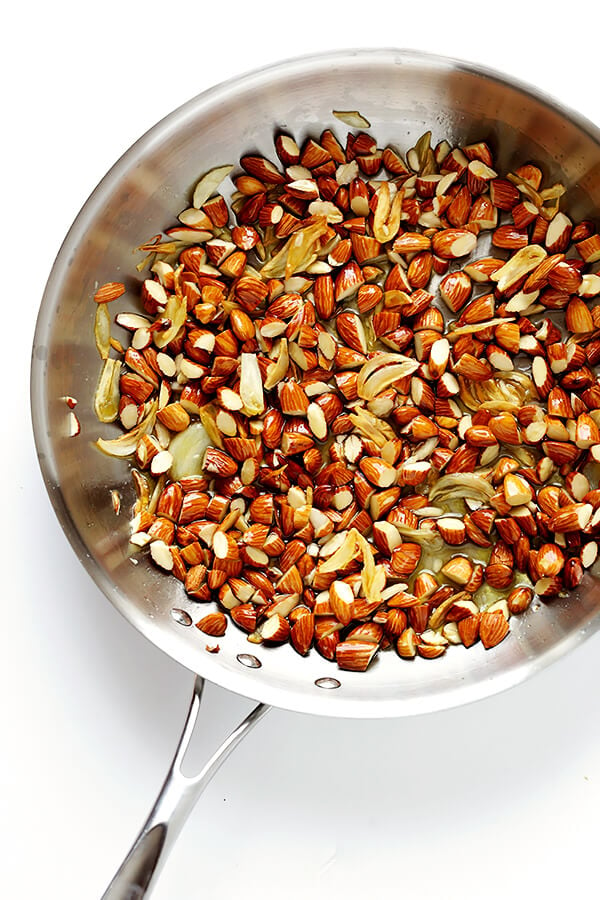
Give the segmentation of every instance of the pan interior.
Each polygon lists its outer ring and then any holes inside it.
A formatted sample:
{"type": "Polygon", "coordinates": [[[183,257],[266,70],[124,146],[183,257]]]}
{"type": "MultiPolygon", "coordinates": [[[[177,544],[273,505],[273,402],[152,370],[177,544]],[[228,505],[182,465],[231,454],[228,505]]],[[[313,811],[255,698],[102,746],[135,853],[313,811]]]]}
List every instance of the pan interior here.
{"type": "Polygon", "coordinates": [[[244,152],[255,151],[273,157],[272,135],[277,128],[290,131],[298,140],[331,126],[342,139],[348,128],[332,116],[332,109],[359,109],[370,121],[379,146],[392,143],[405,153],[425,130],[431,130],[434,144],[443,137],[458,144],[484,138],[494,147],[500,171],[530,159],[541,164],[549,180],[561,180],[567,186],[569,210],[577,218],[594,215],[600,204],[600,134],[591,124],[528,89],[489,72],[454,61],[393,50],[345,52],[297,60],[254,73],[205,92],[165,119],[138,141],[111,170],[87,202],[67,236],[51,274],[39,315],[32,364],[32,408],[38,453],[52,502],[75,551],[106,596],[139,631],[185,666],[234,691],[293,710],[342,716],[373,717],[405,715],[450,707],[497,692],[526,678],[595,632],[600,622],[600,587],[590,575],[577,594],[512,619],[510,637],[494,650],[455,648],[436,661],[403,662],[393,653],[381,654],[366,674],[341,672],[314,652],[302,659],[288,646],[272,649],[249,644],[244,633],[230,625],[217,654],[206,653],[207,638],[190,625],[207,612],[207,605],[190,602],[178,581],[159,572],[140,553],[135,564],[129,554],[127,510],[133,500],[128,464],[99,454],[92,442],[117,430],[97,423],[91,406],[100,366],[93,340],[93,292],[99,283],[121,279],[129,292],[110,307],[112,314],[132,307],[139,278],[133,248],[168,225],[189,202],[190,190],[201,173],[218,164],[235,163],[244,152]],[[70,439],[65,396],[75,396],[82,434],[70,439]],[[115,487],[122,495],[122,515],[115,517],[109,491],[115,487]]]}

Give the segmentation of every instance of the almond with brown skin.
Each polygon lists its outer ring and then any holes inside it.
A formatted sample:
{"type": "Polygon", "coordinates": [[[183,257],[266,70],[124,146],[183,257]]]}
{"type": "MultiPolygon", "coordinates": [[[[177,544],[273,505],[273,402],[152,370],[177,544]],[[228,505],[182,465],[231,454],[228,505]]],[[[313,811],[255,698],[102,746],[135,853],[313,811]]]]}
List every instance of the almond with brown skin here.
{"type": "Polygon", "coordinates": [[[361,672],[366,671],[373,658],[376,654],[378,649],[377,645],[369,641],[358,641],[355,640],[338,643],[336,649],[336,660],[340,669],[361,672]]]}
{"type": "Polygon", "coordinates": [[[108,282],[99,287],[96,291],[93,298],[96,303],[108,303],[117,299],[125,293],[126,288],[122,283],[116,282],[108,282]]]}
{"type": "Polygon", "coordinates": [[[157,418],[165,427],[174,432],[180,432],[186,430],[190,423],[190,416],[181,404],[177,402],[165,406],[157,412],[157,418]]]}
{"type": "Polygon", "coordinates": [[[253,633],[256,629],[258,615],[256,607],[251,603],[243,603],[231,609],[230,612],[232,618],[236,625],[249,633],[253,633]]]}
{"type": "Polygon", "coordinates": [[[290,640],[295,650],[301,655],[306,655],[311,647],[314,635],[314,615],[307,609],[297,616],[294,621],[290,633],[290,640]]]}
{"type": "Polygon", "coordinates": [[[417,637],[413,628],[410,627],[405,629],[396,641],[396,648],[399,656],[405,659],[411,659],[415,657],[417,653],[417,637]]]}
{"type": "Polygon", "coordinates": [[[220,612],[206,614],[195,626],[206,634],[217,637],[220,637],[224,635],[227,628],[227,620],[224,614],[220,612]]]}
{"type": "Polygon", "coordinates": [[[566,309],[565,318],[566,324],[568,329],[575,334],[582,334],[593,331],[595,326],[589,309],[586,303],[581,299],[577,297],[573,297],[569,302],[566,309]]]}
{"type": "Polygon", "coordinates": [[[184,497],[183,490],[180,484],[173,482],[164,488],[161,494],[158,502],[156,511],[158,516],[163,516],[176,522],[180,514],[184,497]]]}
{"type": "Polygon", "coordinates": [[[531,604],[533,597],[533,592],[530,588],[523,586],[514,589],[510,592],[507,598],[508,607],[511,614],[516,615],[525,611],[531,604]]]}
{"type": "Polygon", "coordinates": [[[485,580],[492,588],[499,589],[504,589],[510,585],[514,576],[514,572],[510,566],[500,563],[493,563],[485,566],[485,580]]]}
{"type": "Polygon", "coordinates": [[[485,612],[481,614],[479,625],[479,636],[485,648],[490,649],[500,643],[505,638],[509,631],[509,623],[503,614],[499,610],[494,612],[485,612]]]}
{"type": "Polygon", "coordinates": [[[457,624],[459,635],[463,644],[467,648],[473,646],[479,638],[479,631],[481,615],[477,613],[460,619],[457,624]]]}
{"type": "Polygon", "coordinates": [[[441,298],[451,311],[456,312],[463,307],[465,303],[469,300],[472,290],[472,281],[468,274],[464,271],[456,271],[445,276],[440,283],[439,290],[441,298]]]}
{"type": "Polygon", "coordinates": [[[564,585],[567,590],[573,590],[578,587],[583,579],[584,571],[582,561],[576,557],[572,557],[566,561],[563,575],[564,581],[564,585]]]}
{"type": "Polygon", "coordinates": [[[397,471],[394,466],[390,465],[383,460],[375,457],[363,457],[359,462],[359,467],[367,479],[375,486],[379,488],[386,488],[390,487],[396,483],[398,475],[397,471]]]}
{"type": "Polygon", "coordinates": [[[548,524],[549,529],[554,532],[566,534],[583,530],[587,525],[591,518],[593,510],[592,504],[584,503],[573,503],[562,507],[553,513],[550,517],[548,524]]]}
{"type": "Polygon", "coordinates": [[[454,372],[471,381],[487,381],[493,376],[493,370],[488,362],[477,358],[467,353],[463,353],[454,364],[454,372]]]}
{"type": "Polygon", "coordinates": [[[445,645],[432,645],[418,642],[417,647],[417,651],[419,655],[426,659],[433,659],[437,658],[445,653],[446,647],[445,645]]]}
{"type": "Polygon", "coordinates": [[[466,531],[464,523],[461,518],[448,516],[437,519],[437,527],[439,532],[446,543],[452,546],[456,546],[464,543],[466,536],[466,531]]]}
{"type": "Polygon", "coordinates": [[[272,643],[282,643],[287,640],[290,634],[290,627],[288,621],[282,616],[276,613],[267,618],[259,630],[262,638],[265,642],[272,643]]]}
{"type": "Polygon", "coordinates": [[[329,589],[329,602],[332,610],[337,619],[344,625],[348,625],[353,617],[354,594],[349,584],[343,581],[334,581],[329,589]]]}
{"type": "Polygon", "coordinates": [[[231,476],[237,473],[238,466],[235,460],[225,452],[215,447],[208,447],[205,453],[203,464],[203,468],[205,472],[222,477],[226,477],[231,476]]]}
{"type": "MultiPolygon", "coordinates": [[[[355,669],[369,665],[369,653],[358,659],[346,645],[397,646],[402,656],[436,658],[451,643],[476,641],[481,623],[486,647],[500,640],[503,619],[531,604],[531,588],[511,588],[516,570],[526,573],[544,598],[576,587],[597,556],[598,499],[581,469],[588,458],[600,462],[600,394],[594,383],[600,308],[586,302],[600,293],[600,277],[584,268],[600,256],[600,242],[590,222],[576,225],[558,207],[557,188],[543,194],[541,169],[530,163],[504,179],[496,175],[490,148],[481,140],[459,150],[442,141],[434,151],[426,134],[409,153],[410,169],[391,147],[382,152],[368,132],[350,133],[344,148],[330,131],[317,140],[308,136],[301,151],[292,136],[276,135],[276,150],[285,172],[261,155],[244,156],[231,205],[203,178],[195,207],[181,213],[181,226],[166,231],[168,240],[184,244],[166,264],[157,238],[143,247],[156,255],[140,293],[147,316],[120,314],[131,341],[114,406],[127,433],[115,442],[132,445],[138,465],[160,479],[154,496],[139,471],[133,543],[148,543],[152,561],[183,581],[190,597],[207,602],[215,595],[254,642],[289,642],[303,655],[314,641],[320,654],[355,669]],[[436,533],[451,547],[467,540],[489,551],[487,567],[465,555],[440,561],[442,583],[420,568],[422,545],[401,535],[406,528],[436,533]],[[171,433],[187,430],[191,415],[200,417],[212,445],[202,445],[205,473],[169,482],[176,454],[170,450],[171,433]],[[440,512],[428,496],[428,485],[462,476],[467,489],[472,472],[482,491],[460,515],[440,512]],[[484,228],[507,254],[468,262],[460,272],[451,263],[474,250],[484,228]],[[477,593],[484,580],[509,596],[479,615],[477,593]],[[428,287],[433,272],[441,277],[441,298],[459,320],[447,327],[428,287]],[[521,384],[512,360],[520,353],[533,380],[533,394],[521,384]],[[369,180],[384,163],[394,182],[369,180]],[[472,282],[492,284],[486,293],[472,300],[472,282]],[[570,337],[554,323],[554,311],[562,310],[570,337]],[[219,233],[233,211],[237,220],[227,234],[219,233]],[[549,311],[533,319],[537,306],[549,311]]],[[[94,299],[108,302],[112,292],[107,284],[94,299]]]]}
{"type": "Polygon", "coordinates": [[[477,239],[476,235],[469,231],[454,228],[442,230],[438,232],[433,236],[432,243],[433,252],[439,257],[443,259],[455,259],[469,254],[474,250],[477,243],[477,239]]]}
{"type": "Polygon", "coordinates": [[[397,575],[406,577],[412,574],[417,566],[421,556],[421,548],[419,544],[408,542],[404,542],[402,545],[393,550],[391,560],[392,569],[397,575]]]}
{"type": "Polygon", "coordinates": [[[413,254],[429,250],[431,246],[431,239],[426,235],[415,232],[403,232],[396,237],[392,248],[394,252],[404,255],[413,254]]]}
{"type": "Polygon", "coordinates": [[[539,572],[543,576],[556,576],[561,572],[565,564],[565,557],[563,552],[559,546],[553,543],[544,543],[539,547],[537,558],[537,564],[539,572]]]}

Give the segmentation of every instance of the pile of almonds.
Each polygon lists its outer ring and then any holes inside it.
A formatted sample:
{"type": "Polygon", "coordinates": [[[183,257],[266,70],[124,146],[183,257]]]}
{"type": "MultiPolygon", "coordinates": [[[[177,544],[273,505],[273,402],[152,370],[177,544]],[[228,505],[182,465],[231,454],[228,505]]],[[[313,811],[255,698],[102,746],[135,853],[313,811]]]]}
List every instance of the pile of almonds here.
{"type": "MultiPolygon", "coordinates": [[[[131,541],[182,583],[190,599],[218,604],[196,623],[206,635],[222,636],[230,619],[255,643],[289,643],[303,656],[312,648],[344,669],[364,671],[379,650],[394,648],[401,658],[438,657],[452,644],[495,646],[509,633],[509,616],[525,611],[535,595],[546,600],[577,587],[598,554],[600,491],[590,483],[600,456],[600,383],[593,368],[600,360],[600,307],[588,302],[600,294],[600,237],[591,221],[573,222],[559,207],[563,185],[543,186],[543,172],[531,162],[501,176],[486,142],[456,147],[425,134],[404,158],[391,146],[380,149],[368,131],[348,132],[344,145],[329,129],[300,145],[287,133],[274,138],[278,164],[253,154],[205,174],[177,225],[143,245],[149,276],[141,285],[142,313],[119,313],[115,321],[129,332],[127,348],[111,336],[107,304],[126,290],[117,282],[97,290],[96,340],[103,364],[94,407],[101,422],[119,421],[125,433],[97,443],[105,453],[134,459],[135,504],[131,541]],[[230,176],[236,189],[229,201],[216,190],[230,176]]],[[[349,124],[369,125],[357,114],[339,114],[349,124]]]]}

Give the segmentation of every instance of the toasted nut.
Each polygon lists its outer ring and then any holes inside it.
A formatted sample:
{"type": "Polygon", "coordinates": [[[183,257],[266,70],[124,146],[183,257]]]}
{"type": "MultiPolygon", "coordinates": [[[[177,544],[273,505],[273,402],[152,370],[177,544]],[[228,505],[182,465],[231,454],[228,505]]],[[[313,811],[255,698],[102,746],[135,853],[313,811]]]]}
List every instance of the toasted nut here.
{"type": "Polygon", "coordinates": [[[448,364],[450,353],[450,346],[449,341],[445,338],[439,338],[432,344],[428,362],[428,368],[430,377],[437,380],[444,372],[448,364]]]}
{"type": "Polygon", "coordinates": [[[473,574],[473,565],[470,560],[465,557],[457,556],[451,559],[442,567],[441,572],[445,577],[460,585],[464,585],[468,583],[473,574]]]}
{"type": "Polygon", "coordinates": [[[354,671],[366,671],[371,661],[377,652],[377,645],[368,641],[354,641],[339,642],[336,648],[336,660],[339,668],[354,671]]]}
{"type": "Polygon", "coordinates": [[[594,324],[591,313],[584,301],[578,297],[573,297],[569,302],[566,309],[566,324],[568,329],[575,334],[579,334],[594,331],[594,324]]]}
{"type": "Polygon", "coordinates": [[[529,484],[523,477],[512,473],[510,473],[505,476],[503,485],[504,493],[507,503],[511,506],[520,506],[526,504],[532,500],[533,496],[533,492],[529,484]]]}
{"type": "Polygon", "coordinates": [[[458,632],[464,646],[469,647],[476,643],[479,638],[479,634],[481,615],[477,613],[460,619],[458,622],[458,632]]]}
{"type": "Polygon", "coordinates": [[[583,530],[587,525],[591,518],[593,510],[592,504],[584,503],[574,503],[562,507],[551,515],[548,523],[548,527],[552,532],[566,533],[570,533],[583,530]]]}
{"type": "MultiPolygon", "coordinates": [[[[582,562],[575,557],[572,557],[566,561],[564,571],[564,587],[569,590],[573,590],[580,585],[583,578],[584,571],[582,562]]],[[[560,592],[560,582],[558,586],[560,592]]]]}
{"type": "Polygon", "coordinates": [[[589,449],[600,442],[600,431],[597,424],[591,416],[586,413],[582,413],[577,417],[575,432],[575,443],[578,448],[583,449],[589,449]]]}
{"type": "Polygon", "coordinates": [[[363,325],[359,316],[350,312],[341,312],[336,319],[336,327],[341,338],[349,347],[363,354],[367,352],[367,343],[363,325]]]}
{"type": "Polygon", "coordinates": [[[329,600],[333,613],[340,622],[345,625],[349,624],[353,617],[354,594],[349,584],[342,581],[334,581],[329,589],[329,600]]]}
{"type": "Polygon", "coordinates": [[[479,635],[483,644],[486,649],[490,649],[500,643],[506,636],[509,630],[509,624],[502,612],[497,611],[495,612],[484,612],[481,616],[479,626],[479,635]]]}
{"type": "Polygon", "coordinates": [[[533,591],[527,587],[517,587],[510,592],[507,598],[508,607],[511,614],[516,615],[525,611],[531,604],[533,597],[533,591]]]}
{"type": "Polygon", "coordinates": [[[180,403],[173,403],[165,406],[157,412],[157,418],[167,428],[172,431],[179,432],[183,431],[190,425],[190,416],[180,403]]]}
{"type": "Polygon", "coordinates": [[[535,591],[538,596],[548,598],[557,596],[563,588],[563,582],[561,578],[545,576],[538,579],[535,584],[535,591]]]}
{"type": "Polygon", "coordinates": [[[392,486],[397,481],[397,472],[394,466],[390,465],[383,460],[373,457],[363,457],[359,462],[359,467],[367,479],[374,485],[379,488],[387,488],[392,486]]]}
{"type": "Polygon", "coordinates": [[[537,553],[537,567],[542,576],[556,576],[561,572],[565,564],[565,557],[560,547],[552,543],[546,543],[541,545],[537,553]]]}
{"type": "Polygon", "coordinates": [[[392,569],[397,575],[406,576],[412,574],[418,564],[421,554],[421,548],[419,544],[406,542],[392,551],[391,563],[392,569]]]}
{"type": "Polygon", "coordinates": [[[492,588],[501,589],[508,587],[512,582],[514,574],[510,565],[506,565],[502,563],[492,563],[485,567],[485,580],[492,588]]]}
{"type": "Polygon", "coordinates": [[[219,637],[224,635],[227,628],[227,620],[224,614],[220,612],[214,612],[203,617],[195,626],[203,632],[212,636],[219,637]]]}
{"type": "Polygon", "coordinates": [[[417,643],[417,651],[419,655],[427,659],[434,659],[442,655],[446,651],[447,642],[444,638],[445,643],[442,645],[433,645],[425,643],[417,643]]]}
{"type": "Polygon", "coordinates": [[[581,563],[584,568],[590,568],[595,562],[598,556],[598,545],[596,541],[590,541],[583,546],[580,553],[581,563]]]}
{"type": "Polygon", "coordinates": [[[262,639],[267,642],[274,643],[281,643],[287,639],[290,633],[290,627],[288,621],[282,616],[278,614],[274,614],[268,618],[259,629],[262,639]]]}
{"type": "Polygon", "coordinates": [[[126,289],[122,283],[116,282],[110,282],[104,284],[96,290],[93,298],[96,303],[103,304],[111,302],[124,294],[126,289]]]}
{"type": "Polygon", "coordinates": [[[290,632],[290,640],[296,651],[301,655],[306,655],[312,643],[314,635],[314,615],[308,610],[304,610],[301,615],[296,616],[290,632]]]}
{"type": "Polygon", "coordinates": [[[469,231],[458,229],[446,229],[436,233],[432,240],[432,248],[434,253],[442,259],[453,259],[470,254],[475,248],[477,241],[476,235],[469,231]]]}
{"type": "Polygon", "coordinates": [[[466,538],[466,531],[464,523],[461,519],[451,516],[437,519],[437,524],[438,530],[445,542],[450,545],[454,546],[462,544],[466,538]]]}
{"type": "Polygon", "coordinates": [[[417,639],[416,634],[413,628],[409,627],[402,632],[402,633],[398,638],[396,644],[396,648],[399,656],[406,659],[411,659],[415,657],[417,653],[417,639]]]}

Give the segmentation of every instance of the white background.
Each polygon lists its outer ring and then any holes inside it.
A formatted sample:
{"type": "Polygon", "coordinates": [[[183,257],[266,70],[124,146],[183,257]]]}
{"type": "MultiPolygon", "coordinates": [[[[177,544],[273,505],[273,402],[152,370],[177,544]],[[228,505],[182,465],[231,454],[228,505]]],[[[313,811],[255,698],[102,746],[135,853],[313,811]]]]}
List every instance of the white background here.
{"type": "MultiPolygon", "coordinates": [[[[534,84],[599,122],[597,3],[580,3],[576,9],[548,3],[453,4],[449,2],[353,4],[315,2],[289,3],[67,3],[15,3],[3,14],[2,89],[2,411],[2,500],[0,504],[3,574],[0,662],[1,705],[0,897],[76,900],[99,897],[136,832],[163,777],[188,701],[192,677],[154,648],[125,623],[85,575],[56,522],[37,468],[29,419],[28,370],[33,327],[44,284],[63,237],[86,197],[110,166],[139,135],[179,104],[218,81],[276,59],[336,47],[395,45],[445,53],[493,66],[534,84]]],[[[598,638],[525,685],[472,707],[409,720],[352,722],[272,712],[223,767],[194,812],[155,890],[157,900],[353,897],[384,895],[470,900],[595,895],[600,824],[600,731],[598,638]]],[[[250,703],[209,685],[201,750],[207,753],[250,703]]]]}

